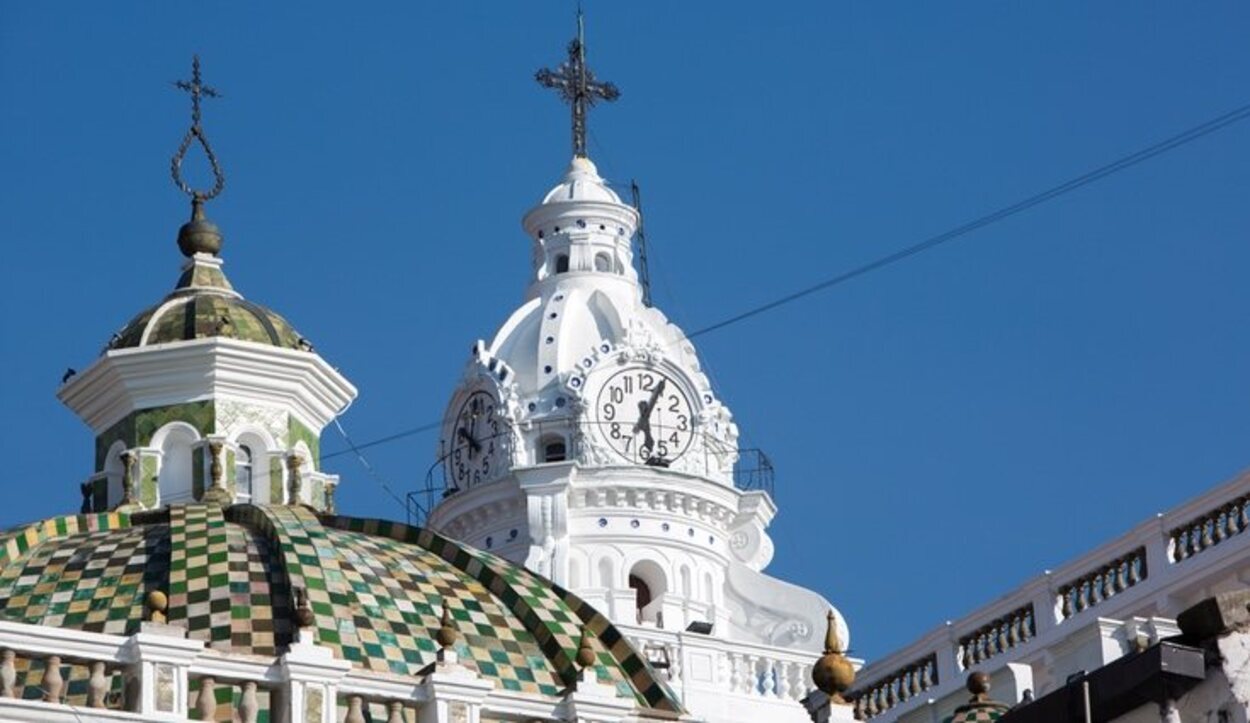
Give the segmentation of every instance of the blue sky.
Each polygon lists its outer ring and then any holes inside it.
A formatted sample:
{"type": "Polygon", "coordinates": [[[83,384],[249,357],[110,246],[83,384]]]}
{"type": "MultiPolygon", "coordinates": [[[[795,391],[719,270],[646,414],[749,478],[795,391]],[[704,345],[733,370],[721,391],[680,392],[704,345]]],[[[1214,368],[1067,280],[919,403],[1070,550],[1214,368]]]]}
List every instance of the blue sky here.
{"type": "MultiPolygon", "coordinates": [[[[225,98],[206,104],[205,124],[228,172],[228,189],[209,211],[226,234],[225,267],[237,289],[285,314],[362,392],[343,423],[359,442],[438,419],[472,341],[490,335],[516,305],[527,280],[529,248],[518,219],[556,180],[568,161],[567,112],[531,79],[534,69],[559,62],[573,26],[573,3],[396,3],[348,13],[340,3],[260,4],[79,4],[72,13],[41,3],[0,6],[0,216],[5,248],[2,305],[4,507],[0,527],[77,509],[79,481],[91,472],[91,433],[52,396],[66,366],[85,368],[114,330],[173,286],[180,259],[173,240],[188,208],[167,177],[168,161],[187,125],[187,99],[168,84],[187,75],[192,51],[225,98]]],[[[775,574],[821,591],[849,617],[857,656],[877,656],[1250,466],[1249,352],[1250,123],[1243,123],[930,253],[696,341],[723,397],[735,412],[746,445],[764,448],[778,465],[775,574]]],[[[692,330],[981,215],[1250,101],[1250,3],[988,2],[601,3],[586,2],[591,65],[623,90],[621,101],[592,115],[591,155],[610,180],[643,184],[657,305],[692,330]]],[[[433,458],[433,436],[418,436],[368,450],[373,466],[401,493],[418,485],[433,458]]],[[[400,518],[403,513],[349,455],[326,462],[344,476],[340,506],[351,514],[400,518]]],[[[332,429],[323,449],[344,448],[332,429]]]]}

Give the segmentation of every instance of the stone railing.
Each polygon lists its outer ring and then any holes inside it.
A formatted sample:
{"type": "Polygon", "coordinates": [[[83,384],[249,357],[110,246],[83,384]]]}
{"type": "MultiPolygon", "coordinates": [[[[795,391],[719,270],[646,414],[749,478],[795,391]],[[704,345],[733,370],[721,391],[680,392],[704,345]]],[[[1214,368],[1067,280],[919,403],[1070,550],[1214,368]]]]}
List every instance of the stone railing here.
{"type": "Polygon", "coordinates": [[[935,687],[940,682],[936,654],[931,654],[895,671],[891,674],[855,691],[851,698],[857,718],[864,719],[874,716],[935,687]]]}
{"type": "Polygon", "coordinates": [[[1137,585],[1148,577],[1145,547],[1139,547],[1082,575],[1058,589],[1058,598],[1061,617],[1065,620],[1137,585]]]}
{"type": "MultiPolygon", "coordinates": [[[[332,650],[307,642],[294,642],[283,655],[271,658],[208,649],[203,641],[188,639],[183,628],[159,623],[145,623],[135,635],[120,636],[0,621],[0,720],[17,722],[146,721],[232,721],[250,723],[262,720],[308,723],[408,723],[417,709],[425,721],[478,720],[483,710],[524,717],[539,712],[544,719],[575,717],[578,700],[495,689],[494,683],[459,665],[452,650],[439,651],[436,661],[419,677],[365,671],[333,656],[332,650]]],[[[635,708],[632,699],[615,698],[615,689],[607,688],[607,697],[594,703],[612,714],[603,720],[625,721],[635,708]]]]}
{"type": "Polygon", "coordinates": [[[1124,535],[1055,570],[1034,578],[1003,598],[958,621],[946,623],[910,645],[867,666],[859,675],[860,682],[851,693],[861,717],[868,718],[890,713],[889,721],[918,705],[917,699],[939,698],[959,689],[968,669],[1016,661],[1062,639],[1069,629],[1103,617],[1121,619],[1154,615],[1172,600],[1185,600],[1188,591],[1210,583],[1211,570],[1250,555],[1250,495],[1250,471],[1172,511],[1142,523],[1124,535]]]}
{"type": "Polygon", "coordinates": [[[1170,543],[1171,553],[1168,558],[1173,562],[1181,562],[1246,531],[1250,526],[1250,493],[1233,500],[1217,509],[1211,510],[1171,530],[1170,535],[1170,543]]]}
{"type": "Polygon", "coordinates": [[[813,689],[810,672],[819,653],[733,641],[696,633],[667,631],[643,626],[618,626],[635,647],[669,683],[691,710],[710,720],[720,720],[708,706],[708,700],[719,699],[740,713],[750,710],[758,719],[772,721],[809,720],[801,702],[813,689]]]}
{"type": "Polygon", "coordinates": [[[1027,642],[1036,635],[1036,626],[1033,605],[1029,603],[993,620],[974,631],[958,639],[958,657],[963,670],[972,667],[1027,642]]]}

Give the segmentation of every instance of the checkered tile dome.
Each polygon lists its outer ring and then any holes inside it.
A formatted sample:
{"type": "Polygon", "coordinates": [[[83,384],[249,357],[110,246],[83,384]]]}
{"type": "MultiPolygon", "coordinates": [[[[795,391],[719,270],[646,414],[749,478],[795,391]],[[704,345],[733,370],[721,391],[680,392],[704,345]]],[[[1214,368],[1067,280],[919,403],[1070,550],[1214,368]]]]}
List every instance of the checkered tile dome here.
{"type": "Polygon", "coordinates": [[[197,258],[191,260],[174,289],[166,298],[135,316],[111,341],[108,348],[126,348],[213,337],[225,337],[289,348],[306,348],[306,341],[301,345],[301,336],[284,318],[266,307],[248,301],[235,291],[221,270],[219,261],[197,258]]]}
{"type": "MultiPolygon", "coordinates": [[[[671,691],[607,619],[571,593],[521,567],[426,531],[395,523],[338,516],[319,516],[307,507],[238,505],[224,509],[194,503],[134,515],[118,512],[55,518],[0,534],[0,619],[125,636],[138,631],[148,592],[159,589],[168,593],[168,620],[218,650],[266,656],[280,655],[291,642],[294,629],[294,589],[305,588],[315,620],[312,631],[315,641],[361,669],[413,676],[434,661],[442,608],[445,603],[460,634],[456,647],[461,662],[502,689],[552,696],[561,695],[577,677],[575,661],[583,627],[593,630],[597,677],[648,710],[681,711],[671,691]]],[[[86,696],[86,670],[71,679],[71,695],[86,696]]]]}

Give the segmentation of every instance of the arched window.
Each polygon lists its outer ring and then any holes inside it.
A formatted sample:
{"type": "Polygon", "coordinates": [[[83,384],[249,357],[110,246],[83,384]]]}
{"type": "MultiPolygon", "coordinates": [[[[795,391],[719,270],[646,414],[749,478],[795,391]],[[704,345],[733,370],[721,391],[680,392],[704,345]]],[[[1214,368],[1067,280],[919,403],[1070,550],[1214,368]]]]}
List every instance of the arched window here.
{"type": "Polygon", "coordinates": [[[666,576],[662,568],[655,562],[648,560],[638,561],[631,569],[628,578],[629,587],[634,590],[638,624],[648,623],[663,628],[663,618],[662,613],[663,597],[667,590],[666,576]]]}
{"type": "Polygon", "coordinates": [[[252,502],[254,491],[253,458],[251,449],[246,445],[239,445],[236,455],[235,473],[237,502],[252,502]]]}
{"type": "Polygon", "coordinates": [[[543,463],[552,462],[559,462],[567,460],[567,450],[566,443],[563,437],[556,435],[544,436],[541,442],[541,458],[543,463]]]}
{"type": "Polygon", "coordinates": [[[615,587],[615,575],[612,561],[607,557],[603,557],[599,562],[598,567],[600,587],[611,588],[615,587]]]}
{"type": "Polygon", "coordinates": [[[160,444],[162,454],[158,476],[159,504],[163,506],[174,503],[189,502],[193,500],[193,468],[192,445],[197,442],[198,436],[191,426],[180,423],[173,423],[167,429],[160,444]]]}
{"type": "Polygon", "coordinates": [[[556,256],[555,273],[559,274],[568,272],[569,268],[569,258],[567,254],[560,254],[556,256]]]}
{"type": "Polygon", "coordinates": [[[594,258],[594,270],[600,272],[612,272],[612,261],[610,255],[606,252],[598,252],[594,258]]]}

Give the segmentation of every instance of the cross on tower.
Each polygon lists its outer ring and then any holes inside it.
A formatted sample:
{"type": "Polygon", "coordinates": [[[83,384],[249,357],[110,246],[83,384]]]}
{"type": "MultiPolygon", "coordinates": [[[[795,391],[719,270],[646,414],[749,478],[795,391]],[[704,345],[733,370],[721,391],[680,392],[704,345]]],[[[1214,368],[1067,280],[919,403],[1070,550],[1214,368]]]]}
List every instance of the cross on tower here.
{"type": "Polygon", "coordinates": [[[585,58],[584,27],[582,15],[579,9],[578,18],[578,36],[568,45],[568,59],[554,71],[544,68],[537,71],[535,78],[542,87],[557,89],[562,100],[570,104],[572,111],[572,133],[573,149],[575,157],[586,157],[586,118],[588,109],[599,100],[613,101],[620,97],[620,93],[616,86],[610,82],[596,80],[594,75],[586,65],[585,58]]]}
{"type": "Polygon", "coordinates": [[[174,85],[179,89],[189,92],[192,98],[192,116],[193,126],[199,127],[201,117],[200,104],[201,96],[212,98],[217,98],[221,95],[213,88],[203,84],[201,79],[199,55],[193,55],[193,72],[191,81],[175,81],[174,85]]]}
{"type": "Polygon", "coordinates": [[[193,58],[193,72],[191,81],[174,81],[174,86],[189,93],[192,100],[192,122],[171,162],[171,175],[176,185],[193,200],[193,215],[201,212],[201,204],[216,197],[224,188],[225,178],[217,159],[201,126],[201,97],[217,98],[221,95],[213,88],[202,83],[199,58],[196,54],[193,58]],[[211,189],[204,191],[192,188],[183,178],[181,167],[192,142],[198,142],[203,150],[209,162],[214,178],[214,185],[211,189]]]}

